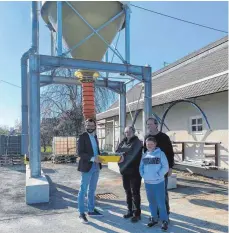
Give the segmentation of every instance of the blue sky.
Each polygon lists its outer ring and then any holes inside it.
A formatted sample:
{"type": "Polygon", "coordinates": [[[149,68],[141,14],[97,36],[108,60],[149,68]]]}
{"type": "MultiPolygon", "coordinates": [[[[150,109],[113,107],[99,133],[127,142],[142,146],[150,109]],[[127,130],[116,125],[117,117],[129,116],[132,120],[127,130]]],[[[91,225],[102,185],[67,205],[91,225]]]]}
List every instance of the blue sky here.
{"type": "MultiPolygon", "coordinates": [[[[162,68],[164,61],[170,63],[212,42],[225,36],[226,34],[202,28],[177,21],[132,7],[131,22],[131,63],[138,65],[150,64],[153,71],[162,68]]],[[[0,39],[0,49],[1,53],[0,64],[0,80],[4,80],[12,83],[21,87],[20,68],[20,61],[21,55],[31,46],[31,15],[30,10],[31,6],[31,2],[0,2],[0,28],[1,32],[0,39]]],[[[137,5],[173,16],[213,27],[227,31],[228,27],[228,6],[227,2],[132,2],[137,5]]],[[[20,107],[21,109],[21,92],[20,88],[16,87],[0,82],[0,125],[6,125],[13,126],[16,120],[21,118],[20,107]]],[[[40,54],[49,54],[50,48],[50,35],[48,30],[42,20],[40,22],[40,54]]],[[[121,33],[118,49],[124,55],[124,33],[121,33]]],[[[120,61],[115,59],[113,61],[120,61]]]]}

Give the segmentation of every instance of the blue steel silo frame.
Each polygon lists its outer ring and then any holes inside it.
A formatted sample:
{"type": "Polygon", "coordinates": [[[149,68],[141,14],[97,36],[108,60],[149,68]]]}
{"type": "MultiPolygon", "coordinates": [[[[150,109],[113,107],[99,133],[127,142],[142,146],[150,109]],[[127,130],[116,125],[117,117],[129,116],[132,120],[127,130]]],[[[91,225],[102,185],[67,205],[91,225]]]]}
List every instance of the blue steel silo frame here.
{"type": "MultiPolygon", "coordinates": [[[[57,37],[57,57],[52,51],[51,56],[41,55],[39,53],[39,2],[32,1],[32,47],[25,53],[23,55],[21,59],[22,105],[22,154],[29,154],[30,162],[31,177],[39,177],[41,173],[40,144],[40,86],[44,84],[51,84],[60,83],[64,84],[77,85],[77,80],[70,77],[65,78],[58,76],[41,75],[41,73],[60,67],[72,69],[78,69],[95,70],[110,73],[121,73],[126,74],[144,83],[144,106],[143,129],[145,133],[145,120],[152,115],[152,90],[151,67],[147,66],[138,66],[130,64],[130,9],[129,4],[125,4],[123,13],[125,14],[125,60],[123,59],[123,64],[111,63],[105,62],[89,61],[77,59],[67,58],[63,56],[62,41],[62,6],[63,2],[57,2],[57,22],[58,26],[57,37]],[[29,70],[28,67],[28,60],[29,62],[29,70]]],[[[114,81],[106,79],[101,80],[96,80],[95,84],[99,86],[106,87],[114,91],[119,94],[119,114],[120,138],[126,125],[126,82],[114,81]]],[[[120,53],[109,45],[109,48],[120,58],[120,53]]],[[[93,34],[99,35],[97,30],[91,27],[93,34]]],[[[69,5],[69,2],[64,2],[69,5]]]]}

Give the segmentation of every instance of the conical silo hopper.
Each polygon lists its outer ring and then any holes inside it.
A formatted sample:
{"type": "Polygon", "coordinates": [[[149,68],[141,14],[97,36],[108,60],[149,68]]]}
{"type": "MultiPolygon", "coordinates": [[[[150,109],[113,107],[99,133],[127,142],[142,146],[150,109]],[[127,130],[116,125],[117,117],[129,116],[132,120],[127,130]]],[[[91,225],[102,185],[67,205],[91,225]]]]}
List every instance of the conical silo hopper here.
{"type": "MultiPolygon", "coordinates": [[[[95,29],[97,29],[116,15],[123,10],[123,5],[121,2],[113,1],[78,1],[74,2],[69,2],[76,11],[95,29]]],[[[92,29],[82,20],[66,2],[62,2],[62,28],[63,40],[66,47],[70,49],[85,38],[92,33],[92,29]]],[[[108,47],[97,35],[93,35],[91,38],[78,47],[78,48],[71,52],[72,57],[76,59],[90,60],[95,61],[101,61],[108,47]]],[[[47,24],[50,23],[57,32],[57,2],[53,1],[53,2],[46,1],[42,3],[41,13],[42,17],[47,24]]],[[[125,14],[123,14],[108,25],[98,33],[110,44],[118,32],[123,26],[125,18],[125,14]]]]}
{"type": "MultiPolygon", "coordinates": [[[[70,1],[72,8],[65,2],[62,3],[62,29],[63,41],[66,48],[70,49],[83,40],[93,32],[91,28],[86,24],[74,10],[74,9],[96,30],[116,15],[123,11],[123,3],[116,1],[80,1],[72,2],[70,1]]],[[[72,58],[78,59],[96,61],[101,61],[109,46],[95,34],[93,36],[71,52],[72,58]]],[[[83,109],[85,118],[94,117],[95,113],[94,100],[94,90],[93,75],[95,75],[95,71],[78,71],[77,76],[81,78],[83,90],[83,109]],[[89,81],[92,84],[88,84],[89,81]]],[[[99,33],[106,41],[110,45],[118,31],[122,29],[125,19],[125,14],[123,13],[112,22],[102,29],[99,33]]],[[[51,24],[53,28],[57,31],[57,2],[44,1],[42,4],[41,13],[42,17],[47,24],[51,24]]]]}

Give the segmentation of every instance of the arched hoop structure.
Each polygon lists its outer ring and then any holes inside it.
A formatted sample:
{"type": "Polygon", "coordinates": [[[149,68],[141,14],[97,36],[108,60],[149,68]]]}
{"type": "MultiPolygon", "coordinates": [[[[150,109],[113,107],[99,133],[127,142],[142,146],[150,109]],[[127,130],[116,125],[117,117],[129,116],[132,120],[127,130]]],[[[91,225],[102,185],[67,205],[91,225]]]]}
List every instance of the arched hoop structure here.
{"type": "Polygon", "coordinates": [[[165,118],[167,115],[170,109],[174,106],[179,103],[186,102],[184,103],[189,103],[191,104],[198,109],[203,116],[209,128],[210,131],[211,129],[211,128],[207,118],[204,112],[203,111],[197,104],[190,100],[182,99],[183,100],[179,100],[172,103],[166,110],[163,115],[161,123],[160,131],[162,131],[164,123],[165,118]]]}
{"type": "MultiPolygon", "coordinates": [[[[132,124],[132,126],[133,128],[135,124],[138,116],[141,111],[140,109],[136,111],[132,124]]],[[[162,124],[162,120],[160,118],[156,113],[152,113],[152,116],[156,118],[157,121],[161,124],[162,124]]],[[[166,127],[168,131],[170,131],[168,127],[165,123],[163,123],[165,127],[166,127]]]]}
{"type": "MultiPolygon", "coordinates": [[[[152,114],[161,125],[162,123],[162,121],[158,115],[154,113],[152,113],[152,114]]],[[[167,125],[163,122],[164,127],[165,126],[168,131],[170,131],[170,130],[167,125]]]]}

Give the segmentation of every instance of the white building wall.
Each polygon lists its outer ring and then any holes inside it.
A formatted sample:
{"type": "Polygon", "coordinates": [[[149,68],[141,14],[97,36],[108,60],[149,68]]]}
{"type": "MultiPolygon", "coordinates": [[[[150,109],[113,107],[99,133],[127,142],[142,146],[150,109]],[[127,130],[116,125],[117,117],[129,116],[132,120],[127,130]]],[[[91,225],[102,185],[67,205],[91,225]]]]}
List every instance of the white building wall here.
{"type": "MultiPolygon", "coordinates": [[[[220,167],[228,167],[228,92],[223,92],[225,93],[220,93],[203,97],[198,98],[196,102],[204,112],[206,115],[210,124],[212,131],[209,130],[205,121],[203,127],[203,132],[198,134],[192,133],[190,126],[190,118],[196,116],[201,116],[198,110],[190,104],[181,103],[176,105],[170,111],[166,119],[166,123],[170,130],[171,131],[163,130],[175,141],[199,141],[221,142],[220,149],[220,167]]],[[[185,155],[187,159],[194,159],[196,160],[204,158],[204,154],[214,154],[213,146],[205,146],[198,144],[186,144],[185,155]]],[[[160,110],[155,108],[155,112],[162,116],[160,110]]]]}
{"type": "MultiPolygon", "coordinates": [[[[221,142],[220,149],[220,166],[223,168],[228,168],[228,92],[224,92],[215,94],[201,97],[195,99],[196,105],[197,103],[206,115],[210,124],[212,131],[209,130],[205,121],[203,119],[203,129],[202,133],[197,134],[191,133],[190,122],[190,117],[201,116],[201,114],[195,107],[188,103],[179,103],[172,108],[170,110],[165,120],[166,125],[169,127],[170,131],[167,131],[164,126],[163,131],[167,133],[173,141],[196,141],[200,142],[202,141],[221,142]]],[[[185,155],[187,159],[195,160],[199,160],[204,158],[204,154],[214,154],[213,146],[205,146],[198,144],[192,144],[190,143],[186,145],[185,155]]],[[[106,138],[106,144],[112,144],[112,141],[117,141],[119,137],[118,116],[111,118],[105,120],[109,121],[114,119],[116,127],[115,130],[115,140],[113,138],[114,134],[109,134],[106,138]]],[[[142,113],[140,113],[137,120],[135,125],[137,134],[142,141],[143,138],[142,123],[142,113]]],[[[166,104],[162,106],[158,106],[153,108],[153,112],[157,114],[161,119],[165,110],[168,108],[169,104],[166,104]]],[[[132,121],[129,113],[127,116],[126,125],[131,125],[132,121]]],[[[178,147],[173,150],[182,150],[178,147]]],[[[177,159],[182,159],[177,155],[176,155],[177,159]]],[[[134,118],[134,111],[133,116],[134,118]]]]}

